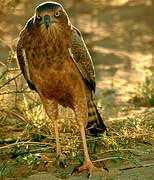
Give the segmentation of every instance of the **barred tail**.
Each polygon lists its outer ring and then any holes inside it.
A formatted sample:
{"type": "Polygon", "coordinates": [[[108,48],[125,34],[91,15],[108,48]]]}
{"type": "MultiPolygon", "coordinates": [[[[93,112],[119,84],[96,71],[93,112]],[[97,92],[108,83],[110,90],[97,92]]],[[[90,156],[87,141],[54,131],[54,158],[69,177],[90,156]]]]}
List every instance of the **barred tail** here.
{"type": "Polygon", "coordinates": [[[102,133],[107,130],[105,124],[104,124],[102,119],[93,100],[91,100],[93,99],[89,100],[88,105],[88,123],[86,128],[86,132],[88,129],[88,134],[90,133],[92,135],[97,136],[98,133],[102,133]]]}

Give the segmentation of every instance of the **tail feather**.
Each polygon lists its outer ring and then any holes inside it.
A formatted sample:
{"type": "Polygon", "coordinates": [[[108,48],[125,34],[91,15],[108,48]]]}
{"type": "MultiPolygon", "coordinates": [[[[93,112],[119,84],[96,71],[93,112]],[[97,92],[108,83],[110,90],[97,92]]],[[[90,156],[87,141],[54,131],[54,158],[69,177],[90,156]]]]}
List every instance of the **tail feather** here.
{"type": "Polygon", "coordinates": [[[86,129],[90,134],[96,136],[100,133],[102,134],[103,133],[107,130],[105,124],[104,124],[99,112],[98,111],[96,106],[93,100],[91,99],[88,103],[88,123],[86,129]]]}

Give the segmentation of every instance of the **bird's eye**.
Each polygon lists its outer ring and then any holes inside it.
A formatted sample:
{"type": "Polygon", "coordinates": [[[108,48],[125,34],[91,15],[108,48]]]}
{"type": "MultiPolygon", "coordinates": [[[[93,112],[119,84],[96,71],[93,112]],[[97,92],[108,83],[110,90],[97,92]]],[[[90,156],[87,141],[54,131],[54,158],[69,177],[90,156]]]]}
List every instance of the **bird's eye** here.
{"type": "Polygon", "coordinates": [[[59,12],[58,10],[55,14],[55,17],[59,17],[61,14],[60,10],[59,12]]]}
{"type": "Polygon", "coordinates": [[[43,18],[39,15],[36,16],[38,20],[41,20],[43,18]]]}

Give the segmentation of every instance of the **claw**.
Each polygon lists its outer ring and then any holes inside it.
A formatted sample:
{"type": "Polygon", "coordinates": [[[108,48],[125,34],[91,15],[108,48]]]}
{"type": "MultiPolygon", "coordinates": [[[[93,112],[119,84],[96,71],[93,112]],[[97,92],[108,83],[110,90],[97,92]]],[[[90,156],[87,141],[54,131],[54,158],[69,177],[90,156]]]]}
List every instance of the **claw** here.
{"type": "Polygon", "coordinates": [[[45,166],[47,167],[54,166],[54,165],[60,167],[61,168],[65,168],[66,167],[65,158],[64,154],[61,154],[56,157],[56,159],[54,158],[48,158],[48,157],[44,155],[40,155],[40,153],[37,157],[37,158],[42,160],[43,161],[45,166]]]}
{"type": "Polygon", "coordinates": [[[66,165],[66,163],[61,161],[58,163],[60,163],[60,167],[65,169],[66,165]]]}
{"type": "Polygon", "coordinates": [[[78,167],[75,167],[72,172],[71,175],[73,175],[75,173],[79,173],[85,170],[89,171],[88,172],[88,176],[86,177],[90,178],[92,176],[92,172],[96,170],[97,171],[105,171],[109,172],[109,171],[106,167],[100,168],[95,167],[91,162],[86,163],[86,161],[82,166],[78,167]]]}
{"type": "Polygon", "coordinates": [[[55,162],[54,160],[54,165],[58,167],[63,168],[65,169],[66,165],[65,158],[65,154],[61,154],[57,156],[55,162]]]}
{"type": "Polygon", "coordinates": [[[91,173],[89,172],[87,177],[90,178],[91,177],[91,173]]]}
{"type": "Polygon", "coordinates": [[[75,167],[72,172],[71,175],[72,175],[76,172],[77,172],[79,168],[77,167],[75,167]]]}
{"type": "Polygon", "coordinates": [[[104,170],[107,170],[105,171],[109,172],[108,168],[104,167],[103,166],[104,170]]]}

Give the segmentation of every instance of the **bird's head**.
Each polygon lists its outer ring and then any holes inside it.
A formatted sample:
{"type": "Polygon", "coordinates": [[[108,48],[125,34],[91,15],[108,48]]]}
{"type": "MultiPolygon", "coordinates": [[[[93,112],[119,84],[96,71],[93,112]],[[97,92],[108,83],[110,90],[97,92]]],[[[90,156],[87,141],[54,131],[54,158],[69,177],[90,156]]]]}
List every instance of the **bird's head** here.
{"type": "Polygon", "coordinates": [[[61,27],[69,24],[69,20],[67,15],[65,11],[62,6],[58,3],[54,2],[45,2],[41,4],[35,9],[34,22],[35,23],[39,26],[37,27],[41,27],[41,29],[47,30],[59,27],[60,25],[61,27]]]}

